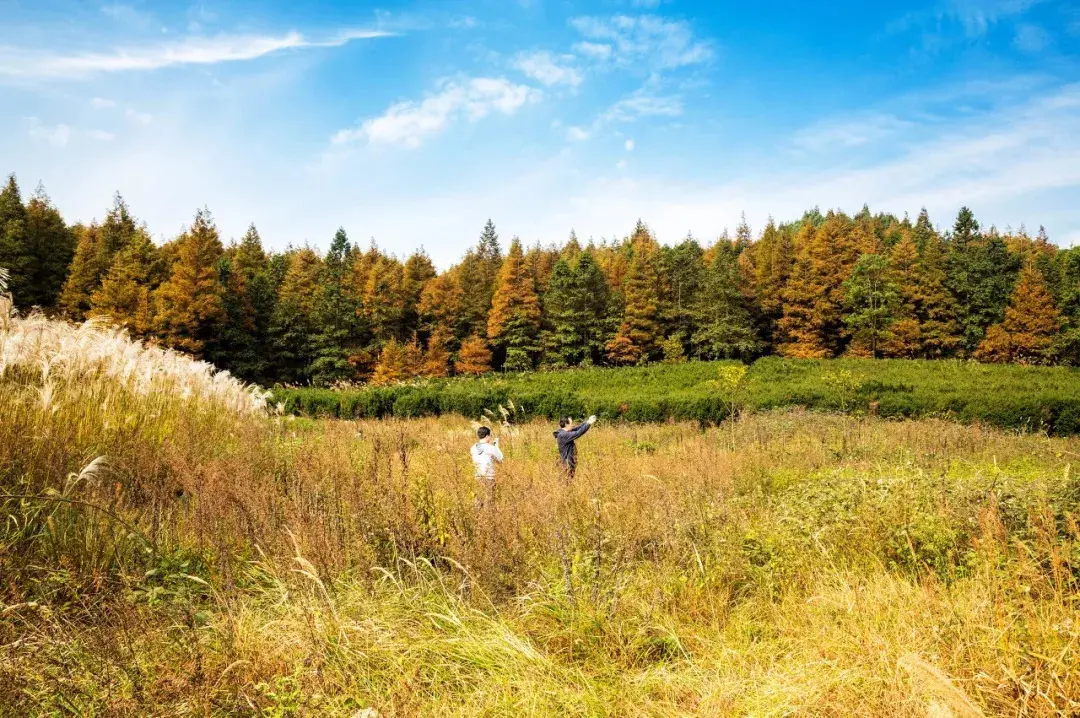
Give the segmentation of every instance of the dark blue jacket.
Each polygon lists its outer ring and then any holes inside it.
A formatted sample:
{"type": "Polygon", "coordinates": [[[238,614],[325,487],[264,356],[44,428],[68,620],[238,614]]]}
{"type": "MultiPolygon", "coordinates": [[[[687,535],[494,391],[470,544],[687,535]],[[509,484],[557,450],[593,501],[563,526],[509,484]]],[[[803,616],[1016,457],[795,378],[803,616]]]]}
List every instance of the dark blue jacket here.
{"type": "Polygon", "coordinates": [[[561,428],[554,432],[554,436],[557,442],[561,461],[566,468],[572,472],[576,469],[577,457],[575,440],[583,435],[590,429],[591,425],[587,421],[583,423],[569,430],[561,428]]]}

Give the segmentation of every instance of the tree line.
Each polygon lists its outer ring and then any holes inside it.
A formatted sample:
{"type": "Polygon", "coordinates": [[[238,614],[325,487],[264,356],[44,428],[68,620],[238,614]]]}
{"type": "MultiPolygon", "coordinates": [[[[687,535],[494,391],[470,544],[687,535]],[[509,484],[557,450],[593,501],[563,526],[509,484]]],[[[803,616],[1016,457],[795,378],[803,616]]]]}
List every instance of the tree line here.
{"type": "Polygon", "coordinates": [[[688,359],[753,358],[768,354],[808,358],[837,357],[971,358],[991,362],[1080,364],[1080,249],[1058,249],[1042,231],[983,229],[969,209],[962,208],[949,231],[936,230],[924,208],[914,221],[889,214],[808,211],[795,222],[769,223],[756,237],[745,221],[707,246],[690,236],[674,245],[662,245],[642,221],[623,239],[581,242],[572,231],[566,243],[526,247],[515,237],[505,252],[491,220],[459,263],[439,273],[423,248],[402,260],[373,244],[362,249],[339,228],[324,256],[308,245],[268,253],[254,224],[239,241],[223,242],[208,210],[199,210],[184,233],[158,246],[118,193],[102,222],[68,225],[41,187],[24,202],[14,174],[0,193],[0,266],[7,268],[17,308],[36,308],[77,321],[98,318],[126,329],[134,336],[188,352],[253,382],[328,386],[341,382],[391,383],[416,377],[598,365],[627,365],[688,359]]]}

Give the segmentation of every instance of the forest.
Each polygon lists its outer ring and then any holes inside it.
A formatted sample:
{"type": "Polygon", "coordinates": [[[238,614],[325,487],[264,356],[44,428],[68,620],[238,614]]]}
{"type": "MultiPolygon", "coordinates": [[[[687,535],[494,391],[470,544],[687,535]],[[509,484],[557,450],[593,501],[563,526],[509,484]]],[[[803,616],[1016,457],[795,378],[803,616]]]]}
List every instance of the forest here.
{"type": "Polygon", "coordinates": [[[76,321],[96,318],[126,329],[131,336],[192,354],[253,383],[331,387],[351,383],[388,384],[413,378],[587,366],[621,366],[695,359],[752,359],[773,354],[788,357],[969,358],[985,362],[1080,365],[1080,249],[1058,249],[1043,230],[983,228],[969,209],[963,207],[947,230],[937,229],[924,208],[914,220],[885,213],[810,210],[793,222],[770,222],[756,234],[743,219],[734,232],[705,243],[691,236],[666,245],[640,220],[627,237],[582,241],[571,231],[566,242],[526,245],[515,237],[505,248],[491,219],[459,263],[440,272],[422,247],[404,259],[382,251],[373,239],[366,250],[339,228],[324,254],[307,245],[267,252],[254,224],[240,239],[224,242],[208,209],[199,210],[182,234],[159,245],[118,193],[102,221],[68,224],[41,187],[25,200],[14,174],[0,193],[0,266],[9,269],[12,295],[20,311],[39,310],[76,321]]]}

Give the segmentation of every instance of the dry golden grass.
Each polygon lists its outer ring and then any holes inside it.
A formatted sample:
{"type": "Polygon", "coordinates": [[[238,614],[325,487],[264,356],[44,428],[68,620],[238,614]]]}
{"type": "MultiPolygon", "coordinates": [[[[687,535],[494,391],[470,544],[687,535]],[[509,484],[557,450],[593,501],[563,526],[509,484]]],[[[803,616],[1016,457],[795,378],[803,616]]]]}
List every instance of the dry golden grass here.
{"type": "Polygon", "coordinates": [[[67,329],[17,319],[4,325],[0,349],[10,358],[9,342],[49,357],[47,361],[8,361],[0,374],[0,509],[0,714],[5,715],[827,715],[1068,715],[1080,712],[1080,542],[1076,522],[1080,485],[1070,464],[1080,455],[1080,441],[1001,432],[937,421],[904,422],[790,412],[745,417],[731,425],[703,431],[692,425],[598,426],[580,442],[582,468],[571,486],[557,469],[550,425],[529,424],[501,430],[506,454],[494,503],[480,509],[467,453],[473,431],[465,419],[370,422],[317,422],[264,415],[248,390],[174,356],[125,346],[122,338],[97,328],[67,329]],[[143,383],[116,369],[110,356],[129,351],[164,365],[143,383]],[[90,348],[96,342],[119,342],[114,353],[90,348]],[[36,329],[60,338],[27,338],[36,329]]]}

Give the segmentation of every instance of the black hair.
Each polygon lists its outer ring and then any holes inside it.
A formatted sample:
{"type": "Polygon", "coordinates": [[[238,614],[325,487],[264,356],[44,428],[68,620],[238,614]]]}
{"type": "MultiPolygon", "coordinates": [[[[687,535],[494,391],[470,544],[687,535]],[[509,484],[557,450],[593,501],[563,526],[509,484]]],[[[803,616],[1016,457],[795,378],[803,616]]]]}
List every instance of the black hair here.
{"type": "Polygon", "coordinates": [[[487,426],[482,426],[477,429],[477,437],[481,440],[485,439],[491,434],[491,430],[487,426]]]}
{"type": "Polygon", "coordinates": [[[564,416],[559,419],[559,424],[560,428],[564,428],[571,423],[571,418],[568,416],[564,416]]]}

